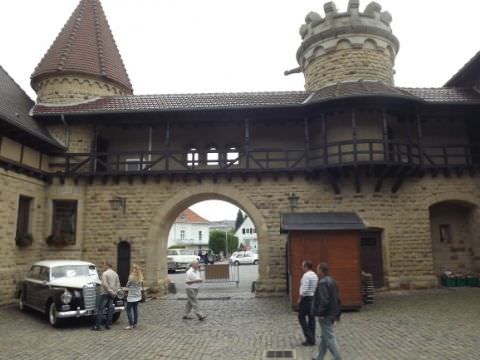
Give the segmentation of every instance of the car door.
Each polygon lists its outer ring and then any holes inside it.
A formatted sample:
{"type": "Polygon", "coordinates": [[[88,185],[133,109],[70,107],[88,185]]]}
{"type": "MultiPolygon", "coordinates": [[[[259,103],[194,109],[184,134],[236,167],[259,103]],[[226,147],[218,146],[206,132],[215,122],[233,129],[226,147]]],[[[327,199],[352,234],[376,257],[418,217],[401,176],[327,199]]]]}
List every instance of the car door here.
{"type": "Polygon", "coordinates": [[[32,307],[39,309],[41,309],[39,305],[40,304],[38,292],[40,288],[39,286],[40,280],[40,273],[41,267],[37,265],[33,265],[25,280],[25,296],[24,298],[26,303],[32,307]]]}
{"type": "Polygon", "coordinates": [[[38,291],[38,300],[39,306],[43,309],[45,308],[48,300],[51,294],[50,289],[49,283],[50,279],[50,270],[48,267],[42,266],[40,270],[39,276],[38,291]]]}

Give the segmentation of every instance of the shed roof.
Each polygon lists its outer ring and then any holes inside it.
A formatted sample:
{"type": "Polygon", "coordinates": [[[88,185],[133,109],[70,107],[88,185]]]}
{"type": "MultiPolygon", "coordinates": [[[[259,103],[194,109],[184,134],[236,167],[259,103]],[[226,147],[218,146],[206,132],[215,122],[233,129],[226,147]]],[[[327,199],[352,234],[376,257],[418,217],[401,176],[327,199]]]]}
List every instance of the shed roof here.
{"type": "Polygon", "coordinates": [[[360,217],[356,213],[344,212],[326,212],[322,213],[295,213],[283,214],[281,217],[281,232],[284,233],[291,231],[313,231],[352,230],[363,230],[367,228],[360,217]]]}

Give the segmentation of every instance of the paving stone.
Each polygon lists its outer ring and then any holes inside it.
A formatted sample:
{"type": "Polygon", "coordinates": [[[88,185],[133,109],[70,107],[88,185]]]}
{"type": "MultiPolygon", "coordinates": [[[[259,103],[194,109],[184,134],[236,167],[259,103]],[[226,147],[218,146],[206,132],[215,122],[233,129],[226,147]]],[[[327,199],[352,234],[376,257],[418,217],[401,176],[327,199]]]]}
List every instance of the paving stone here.
{"type": "MultiPolygon", "coordinates": [[[[185,301],[181,300],[182,294],[154,300],[140,305],[140,327],[136,330],[130,331],[122,330],[127,324],[124,314],[110,331],[92,332],[88,321],[70,321],[60,329],[52,329],[43,317],[35,312],[21,313],[13,307],[0,307],[0,359],[90,359],[170,359],[174,360],[193,359],[262,359],[264,351],[269,349],[296,350],[297,359],[310,359],[317,349],[300,346],[303,340],[296,316],[292,311],[286,298],[256,298],[248,294],[235,294],[228,300],[211,300],[201,302],[201,307],[209,315],[205,322],[181,320],[185,301]]],[[[335,328],[344,359],[364,360],[415,359],[439,360],[478,359],[480,351],[478,332],[480,325],[480,288],[455,288],[379,294],[377,304],[365,306],[361,311],[343,313],[341,322],[335,328]]],[[[219,293],[209,294],[204,289],[202,296],[211,298],[222,297],[219,293]]]]}

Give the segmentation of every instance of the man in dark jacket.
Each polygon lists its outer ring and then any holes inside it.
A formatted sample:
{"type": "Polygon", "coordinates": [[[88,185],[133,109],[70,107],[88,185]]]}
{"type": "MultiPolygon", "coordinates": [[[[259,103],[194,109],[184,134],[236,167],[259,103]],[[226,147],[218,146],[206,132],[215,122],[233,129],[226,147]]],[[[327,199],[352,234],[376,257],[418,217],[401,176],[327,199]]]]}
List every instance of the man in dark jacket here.
{"type": "Polygon", "coordinates": [[[335,280],[328,275],[328,264],[324,263],[318,264],[317,272],[319,279],[318,286],[314,298],[312,309],[313,314],[318,317],[321,330],[321,341],[319,347],[319,351],[317,355],[313,360],[323,360],[328,349],[331,352],[335,360],[341,360],[334,332],[334,322],[340,317],[340,304],[337,286],[335,280]]]}

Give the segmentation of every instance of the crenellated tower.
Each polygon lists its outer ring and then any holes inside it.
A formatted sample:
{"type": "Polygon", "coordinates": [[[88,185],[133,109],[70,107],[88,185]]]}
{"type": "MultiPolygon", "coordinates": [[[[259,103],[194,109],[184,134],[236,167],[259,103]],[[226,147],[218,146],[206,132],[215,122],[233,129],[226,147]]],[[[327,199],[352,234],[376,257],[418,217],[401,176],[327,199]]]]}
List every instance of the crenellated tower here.
{"type": "Polygon", "coordinates": [[[81,0],[79,4],[31,76],[31,84],[37,95],[37,102],[47,104],[64,104],[81,103],[100,96],[133,94],[133,90],[128,75],[101,4],[99,0],[81,0]]]}
{"type": "Polygon", "coordinates": [[[316,90],[331,84],[344,81],[369,80],[381,81],[387,84],[394,85],[394,68],[395,58],[399,50],[399,41],[393,34],[390,25],[392,18],[389,12],[382,12],[381,6],[375,2],[370,2],[362,13],[359,9],[359,0],[349,0],[347,12],[339,12],[334,2],[329,2],[324,5],[325,18],[315,12],[310,12],[306,17],[305,22],[300,29],[300,34],[303,40],[301,45],[297,52],[298,70],[304,73],[306,90],[316,90]]]}

